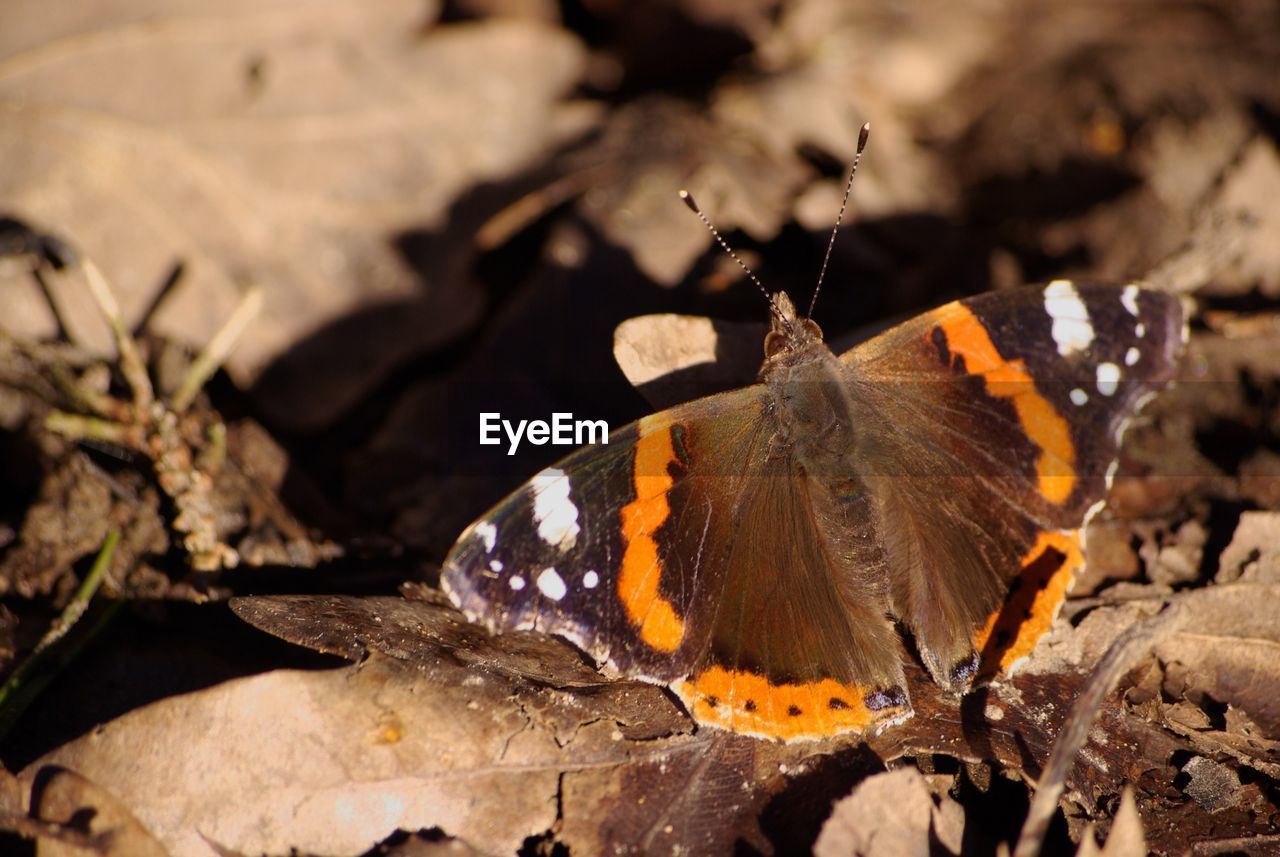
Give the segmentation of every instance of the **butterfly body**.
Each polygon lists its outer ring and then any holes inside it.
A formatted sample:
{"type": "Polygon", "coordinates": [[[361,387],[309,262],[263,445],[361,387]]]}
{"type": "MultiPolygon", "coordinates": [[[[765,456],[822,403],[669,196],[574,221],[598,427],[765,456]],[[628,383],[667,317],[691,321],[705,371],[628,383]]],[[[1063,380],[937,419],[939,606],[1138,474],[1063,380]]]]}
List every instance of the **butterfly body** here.
{"type": "Polygon", "coordinates": [[[1084,286],[1058,281],[1046,287],[981,295],[928,312],[837,357],[814,325],[779,295],[758,384],[664,410],[616,431],[605,446],[585,448],[538,475],[466,530],[445,561],[441,584],[464,613],[495,631],[532,628],[562,635],[617,673],[670,685],[698,723],[786,741],[872,731],[910,716],[900,628],[910,634],[933,680],[955,692],[1025,656],[1050,623],[1082,558],[1079,529],[1104,493],[1124,427],[1145,398],[1170,379],[1185,336],[1181,305],[1171,296],[1137,287],[1084,286]]]}

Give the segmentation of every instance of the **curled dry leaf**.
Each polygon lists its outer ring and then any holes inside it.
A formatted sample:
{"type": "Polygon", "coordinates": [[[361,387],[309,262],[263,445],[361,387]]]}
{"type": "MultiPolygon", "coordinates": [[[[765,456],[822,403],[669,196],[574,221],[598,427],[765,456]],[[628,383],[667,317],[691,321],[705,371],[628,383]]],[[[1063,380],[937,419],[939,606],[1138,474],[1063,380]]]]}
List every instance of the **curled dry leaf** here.
{"type": "Polygon", "coordinates": [[[1220,555],[1216,578],[1216,582],[1225,583],[1241,580],[1266,583],[1280,582],[1280,512],[1264,511],[1242,512],[1229,544],[1220,555]]]}
{"type": "Polygon", "coordinates": [[[964,809],[946,794],[936,797],[922,775],[912,767],[871,776],[858,785],[850,795],[836,804],[830,818],[825,823],[813,850],[817,857],[935,857],[960,854],[964,833],[964,809]]]}
{"type": "Polygon", "coordinates": [[[1119,806],[1104,845],[1099,847],[1094,836],[1092,825],[1086,830],[1075,857],[1146,857],[1148,852],[1139,815],[1132,788],[1126,787],[1122,794],[1119,806]]]}
{"type": "MultiPolygon", "coordinates": [[[[9,166],[0,177],[0,210],[71,239],[97,261],[120,290],[121,305],[132,322],[177,265],[183,266],[182,283],[155,318],[158,331],[202,344],[232,308],[246,279],[265,286],[266,312],[228,367],[246,385],[303,339],[338,317],[364,311],[362,330],[278,377],[324,375],[324,395],[281,382],[262,399],[285,424],[323,424],[406,356],[456,335],[478,317],[480,294],[453,277],[425,282],[396,240],[407,232],[437,228],[454,198],[475,183],[515,171],[592,120],[588,113],[557,104],[581,73],[585,52],[574,36],[525,20],[439,26],[421,34],[434,15],[432,5],[409,0],[362,3],[236,2],[207,8],[132,0],[51,14],[40,2],[11,5],[0,41],[0,157],[9,166]]],[[[9,282],[4,325],[27,334],[51,334],[53,321],[30,283],[9,282]]],[[[100,325],[79,311],[75,294],[63,292],[60,302],[77,330],[105,344],[100,325]]]]}
{"type": "Polygon", "coordinates": [[[659,410],[706,395],[754,383],[762,352],[761,345],[766,329],[763,324],[737,324],[714,321],[703,317],[657,315],[636,317],[623,322],[615,329],[613,355],[619,367],[627,378],[655,409],[659,410]]]}

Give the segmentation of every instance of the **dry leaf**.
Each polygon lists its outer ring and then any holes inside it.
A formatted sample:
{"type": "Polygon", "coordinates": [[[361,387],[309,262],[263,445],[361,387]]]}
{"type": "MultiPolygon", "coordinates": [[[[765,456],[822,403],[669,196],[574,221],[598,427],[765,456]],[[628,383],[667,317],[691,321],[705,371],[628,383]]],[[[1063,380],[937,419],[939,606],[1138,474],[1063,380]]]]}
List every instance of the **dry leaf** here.
{"type": "MultiPolygon", "coordinates": [[[[690,736],[688,721],[659,689],[639,682],[605,682],[564,644],[532,634],[492,638],[439,605],[396,599],[294,596],[239,600],[236,611],[285,636],[307,637],[313,647],[362,659],[356,667],[318,672],[277,671],[162,701],[131,712],[30,765],[22,776],[27,785],[53,764],[104,783],[174,855],[213,855],[215,846],[245,853],[309,850],[330,854],[359,854],[398,829],[438,828],[485,853],[514,853],[527,838],[557,829],[559,840],[581,854],[651,845],[694,853],[727,851],[738,840],[764,844],[757,820],[766,803],[793,780],[810,775],[812,748],[789,747],[713,732],[690,736]]],[[[841,762],[841,779],[863,772],[870,755],[854,752],[841,762]]]]}
{"type": "Polygon", "coordinates": [[[1191,797],[1204,809],[1210,812],[1216,812],[1238,804],[1241,799],[1240,789],[1241,783],[1238,774],[1230,767],[1201,756],[1197,756],[1188,761],[1181,770],[1188,776],[1188,782],[1182,790],[1191,797]]]}
{"type": "MultiPolygon", "coordinates": [[[[118,799],[100,786],[73,772],[49,766],[33,784],[33,816],[42,821],[64,825],[73,829],[83,827],[85,833],[92,837],[102,837],[103,847],[98,853],[104,857],[167,857],[168,852],[140,823],[118,799]]],[[[85,850],[63,841],[41,838],[40,857],[83,857],[85,850]]]]}
{"type": "Polygon", "coordinates": [[[1127,786],[1122,793],[1120,804],[1112,823],[1104,845],[1100,848],[1095,841],[1092,825],[1086,830],[1075,857],[1146,857],[1148,851],[1132,788],[1127,786]]]}
{"type": "Polygon", "coordinates": [[[360,667],[337,671],[268,673],[144,707],[100,728],[91,739],[69,743],[26,770],[23,776],[30,783],[52,763],[105,783],[173,855],[216,855],[215,846],[242,853],[287,853],[290,849],[329,854],[356,854],[367,850],[396,830],[438,827],[461,836],[486,852],[513,853],[527,836],[546,830],[555,819],[557,782],[555,742],[512,705],[496,705],[494,683],[481,681],[440,688],[438,678],[376,655],[360,667]]]}
{"type": "Polygon", "coordinates": [[[591,176],[590,187],[582,198],[581,211],[613,243],[628,249],[640,269],[651,279],[668,287],[679,282],[712,241],[708,232],[698,226],[676,194],[682,187],[691,191],[722,234],[739,228],[759,241],[773,238],[788,218],[792,199],[812,173],[793,153],[781,158],[730,125],[711,121],[695,106],[669,98],[647,98],[626,105],[612,114],[599,142],[574,157],[578,168],[591,176]]]}
{"type": "Polygon", "coordinates": [[[1209,284],[1209,293],[1236,294],[1259,289],[1264,296],[1274,299],[1280,296],[1280,252],[1273,237],[1280,228],[1280,218],[1274,201],[1280,193],[1280,153],[1271,139],[1259,136],[1250,142],[1224,180],[1210,204],[1210,210],[1224,219],[1243,219],[1247,235],[1246,242],[1236,263],[1209,284]]]}
{"type": "MultiPolygon", "coordinates": [[[[246,385],[305,338],[345,315],[342,340],[280,366],[263,403],[283,422],[292,426],[324,424],[405,357],[455,336],[478,318],[480,295],[456,277],[423,278],[423,260],[406,257],[401,237],[442,225],[448,206],[474,183],[513,173],[584,127],[590,115],[558,103],[583,70],[584,48],[566,32],[519,20],[439,26],[423,34],[435,11],[417,0],[379,0],[373,3],[238,2],[211,8],[137,0],[115,1],[53,14],[41,3],[10,4],[0,43],[0,156],[9,166],[0,177],[0,210],[59,234],[100,264],[114,284],[128,318],[135,321],[177,264],[184,266],[183,280],[155,318],[159,331],[201,345],[233,307],[245,280],[264,284],[267,310],[229,364],[237,380],[246,385]],[[281,383],[322,374],[324,388],[281,383]]],[[[31,282],[9,282],[5,327],[31,335],[52,333],[50,317],[31,282]]],[[[74,282],[59,286],[60,302],[78,331],[106,340],[74,282]]]]}
{"type": "Polygon", "coordinates": [[[961,806],[945,795],[937,800],[920,773],[911,767],[868,777],[846,798],[839,802],[826,822],[814,848],[816,857],[936,857],[940,854],[959,855],[964,834],[964,814],[961,806]]]}
{"type": "Polygon", "coordinates": [[[660,315],[635,317],[624,322],[615,329],[613,354],[616,362],[628,379],[655,409],[663,409],[706,395],[755,383],[757,366],[762,358],[762,345],[766,327],[762,324],[737,324],[718,322],[702,317],[660,315]]]}

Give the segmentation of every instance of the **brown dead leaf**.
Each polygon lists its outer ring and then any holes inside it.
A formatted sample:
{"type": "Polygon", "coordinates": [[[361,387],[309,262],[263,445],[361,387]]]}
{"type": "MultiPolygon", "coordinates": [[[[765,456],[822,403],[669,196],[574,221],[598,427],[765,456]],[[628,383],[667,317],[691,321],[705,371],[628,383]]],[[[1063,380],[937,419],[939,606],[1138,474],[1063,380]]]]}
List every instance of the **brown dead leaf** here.
{"type": "MultiPolygon", "coordinates": [[[[929,1],[889,12],[875,5],[802,0],[788,5],[759,48],[752,74],[730,80],[716,92],[711,109],[719,122],[750,134],[778,157],[793,156],[798,149],[815,149],[845,164],[851,162],[862,122],[873,122],[873,152],[861,170],[854,208],[863,217],[885,218],[906,213],[947,210],[954,201],[954,187],[936,153],[918,143],[916,110],[928,110],[935,122],[943,93],[985,56],[998,32],[982,10],[929,1]]],[[[835,205],[813,206],[811,214],[796,213],[806,227],[822,233],[829,229],[835,205]]],[[[827,203],[838,201],[843,179],[825,182],[827,203]]]]}
{"type": "Polygon", "coordinates": [[[969,10],[961,14],[945,4],[931,4],[901,16],[881,14],[871,7],[824,2],[784,3],[771,26],[743,19],[743,4],[733,4],[735,22],[760,42],[758,51],[707,95],[705,107],[662,97],[643,98],[617,109],[608,119],[602,139],[570,160],[571,177],[549,196],[558,199],[566,186],[586,185],[580,210],[614,243],[627,248],[643,272],[664,286],[678,282],[712,241],[707,232],[689,228],[688,216],[675,198],[675,190],[688,187],[722,233],[740,229],[758,242],[774,238],[783,224],[794,218],[820,233],[828,230],[838,206],[843,180],[821,180],[802,153],[815,150],[839,162],[850,163],[862,122],[874,120],[875,156],[866,163],[854,205],[862,216],[883,217],[948,207],[946,171],[917,139],[902,105],[918,106],[937,96],[979,58],[994,32],[969,10]]]}
{"type": "MultiPolygon", "coordinates": [[[[764,843],[757,819],[763,806],[795,781],[811,776],[802,791],[823,793],[832,774],[812,771],[812,759],[833,747],[847,748],[836,780],[840,783],[874,763],[867,754],[848,754],[847,745],[784,746],[717,732],[687,737],[691,724],[660,689],[643,683],[609,681],[592,669],[566,644],[539,634],[521,633],[493,637],[464,621],[432,591],[411,587],[415,599],[282,597],[235,599],[232,609],[255,626],[309,648],[358,660],[371,651],[416,664],[453,662],[468,670],[460,682],[469,686],[494,673],[516,683],[519,709],[530,721],[531,731],[549,730],[561,752],[555,764],[561,772],[560,811],[556,839],[580,853],[639,852],[682,848],[691,853],[726,852],[736,840],[764,843]]],[[[482,717],[494,700],[475,697],[475,716],[482,717]]]]}
{"type": "MultiPolygon", "coordinates": [[[[560,812],[553,839],[588,854],[615,848],[721,850],[736,841],[765,842],[756,826],[762,807],[789,805],[801,795],[809,795],[809,813],[816,795],[847,794],[852,772],[865,772],[868,762],[837,742],[778,745],[707,731],[688,736],[689,722],[656,687],[603,679],[564,644],[531,633],[490,637],[430,597],[426,602],[379,599],[288,597],[242,599],[233,603],[237,613],[270,632],[321,651],[420,665],[431,684],[413,683],[414,704],[434,709],[450,741],[482,740],[470,763],[478,773],[496,768],[514,777],[510,764],[560,772],[560,812]],[[495,722],[507,748],[494,758],[495,739],[483,737],[495,722]],[[846,782],[843,791],[832,791],[834,781],[846,782]],[[467,688],[466,702],[454,697],[467,688]]],[[[913,665],[907,664],[915,717],[868,742],[880,759],[941,754],[964,760],[990,760],[1035,781],[1088,670],[1119,634],[1162,602],[1153,601],[1092,609],[1076,629],[1062,621],[1019,671],[959,700],[945,696],[913,665]]],[[[1140,800],[1164,800],[1181,770],[1172,760],[1206,746],[1150,719],[1150,707],[1130,710],[1113,695],[1104,705],[1091,736],[1069,776],[1066,802],[1077,833],[1131,782],[1141,783],[1140,800]]],[[[1237,584],[1190,592],[1182,599],[1197,633],[1221,634],[1223,652],[1241,640],[1280,638],[1276,618],[1257,608],[1280,597],[1273,587],[1237,584]]],[[[1208,811],[1190,799],[1164,809],[1164,816],[1207,837],[1216,829],[1208,811]]],[[[467,820],[452,819],[441,828],[480,847],[467,820]]],[[[1152,841],[1152,849],[1165,854],[1173,841],[1163,833],[1152,841]]],[[[536,814],[525,835],[541,831],[546,817],[536,814]]],[[[818,836],[789,830],[791,843],[818,836]]],[[[1257,736],[1237,720],[1237,736],[1257,736]]],[[[1243,820],[1233,830],[1263,830],[1243,820]]],[[[1244,673],[1236,673],[1236,685],[1248,684],[1244,673]]],[[[420,736],[431,748],[437,738],[420,736]]],[[[355,702],[332,703],[342,710],[355,702]]]]}
{"type": "Polygon", "coordinates": [[[1238,804],[1241,800],[1240,788],[1241,784],[1238,774],[1230,767],[1201,756],[1197,756],[1188,761],[1181,770],[1189,779],[1183,791],[1192,798],[1205,810],[1212,813],[1217,812],[1238,804]]]}
{"type": "Polygon", "coordinates": [[[860,783],[850,795],[839,802],[824,825],[814,849],[816,857],[937,857],[941,854],[960,855],[964,831],[964,812],[962,807],[947,795],[935,796],[921,774],[913,768],[903,768],[870,777],[860,783]]]}
{"type": "Polygon", "coordinates": [[[722,232],[741,229],[759,241],[773,238],[789,216],[791,199],[810,177],[810,170],[793,155],[779,157],[736,128],[709,120],[693,105],[672,99],[654,97],[631,103],[613,112],[599,142],[575,156],[576,168],[594,176],[581,202],[582,213],[613,243],[628,249],[640,269],[655,282],[669,286],[678,283],[712,240],[707,231],[691,224],[689,213],[676,194],[682,187],[690,190],[722,232]]]}
{"type": "Polygon", "coordinates": [[[1280,193],[1280,155],[1273,140],[1259,136],[1249,143],[1225,177],[1210,203],[1211,210],[1222,219],[1243,220],[1247,237],[1236,262],[1207,284],[1206,292],[1212,294],[1241,294],[1258,289],[1267,297],[1274,299],[1280,296],[1280,252],[1273,237],[1280,228],[1280,216],[1274,201],[1280,193]]]}
{"type": "Polygon", "coordinates": [[[491,853],[513,853],[527,836],[546,830],[556,818],[557,744],[513,704],[500,705],[501,685],[481,679],[465,684],[376,655],[360,666],[338,671],[269,673],[146,706],[100,728],[92,737],[67,744],[27,769],[22,776],[30,784],[52,763],[105,783],[173,855],[216,855],[215,846],[243,853],[309,852],[355,855],[368,849],[396,830],[440,827],[491,853]]]}
{"type": "Polygon", "coordinates": [[[624,322],[615,329],[613,355],[619,367],[627,378],[655,409],[663,409],[706,395],[755,383],[766,327],[762,324],[738,324],[718,322],[702,317],[663,315],[635,317],[624,322]]]}
{"type": "Polygon", "coordinates": [[[1263,583],[1280,582],[1280,512],[1242,512],[1230,542],[1221,554],[1215,580],[1221,584],[1241,580],[1263,583]]]}
{"type": "MultiPolygon", "coordinates": [[[[158,331],[202,344],[232,308],[246,279],[265,286],[267,310],[229,366],[242,385],[326,323],[359,310],[367,312],[361,332],[285,376],[327,372],[323,395],[282,385],[263,400],[282,421],[293,426],[325,423],[405,356],[453,337],[475,320],[481,304],[475,290],[456,280],[424,281],[396,244],[398,235],[439,226],[451,201],[474,182],[511,173],[591,122],[590,113],[557,104],[581,73],[585,52],[568,33],[525,21],[490,21],[424,29],[436,15],[432,5],[406,0],[360,3],[236,2],[213,10],[138,0],[117,0],[52,15],[40,2],[10,6],[0,44],[0,158],[10,165],[0,179],[0,210],[66,236],[101,266],[115,285],[127,318],[135,320],[177,263],[185,268],[181,284],[155,317],[158,331]]],[[[31,335],[52,334],[51,319],[31,284],[10,282],[5,327],[31,335]]],[[[60,304],[79,333],[106,340],[72,282],[59,286],[60,304]]]]}
{"type": "MultiPolygon", "coordinates": [[[[102,843],[100,850],[94,850],[103,857],[166,857],[169,853],[119,800],[101,786],[71,771],[51,766],[44,769],[32,784],[33,815],[40,821],[61,825],[73,830],[80,829],[89,837],[102,843]]],[[[44,857],[83,857],[85,850],[74,844],[54,838],[40,839],[40,854],[44,857]]]]}
{"type": "Polygon", "coordinates": [[[1087,828],[1076,853],[1076,857],[1145,857],[1149,854],[1143,833],[1143,829],[1132,788],[1127,786],[1123,791],[1119,807],[1113,820],[1104,845],[1099,847],[1096,841],[1092,825],[1087,828]]]}
{"type": "MultiPolygon", "coordinates": [[[[1270,638],[1257,638],[1224,634],[1207,628],[1203,633],[1197,633],[1198,616],[1189,631],[1158,646],[1156,652],[1171,679],[1176,675],[1177,679],[1170,691],[1177,698],[1188,698],[1197,703],[1207,695],[1215,706],[1225,704],[1241,710],[1271,739],[1280,741],[1280,695],[1275,692],[1280,685],[1280,633],[1273,632],[1270,638]]],[[[1244,613],[1274,611],[1275,604],[1244,605],[1244,613]]],[[[1243,623],[1249,620],[1248,615],[1239,617],[1243,623]]]]}
{"type": "MultiPolygon", "coordinates": [[[[577,853],[681,849],[694,853],[728,851],[736,840],[765,843],[756,822],[764,805],[794,779],[809,776],[814,748],[778,745],[712,732],[689,736],[687,720],[660,689],[640,682],[604,682],[564,644],[534,634],[491,638],[440,605],[396,599],[292,597],[237,600],[236,611],[281,634],[308,638],[312,647],[362,658],[353,668],[317,672],[277,671],[167,700],[138,709],[53,752],[25,770],[27,785],[53,764],[105,783],[174,855],[214,853],[215,847],[243,853],[305,851],[360,853],[398,829],[436,828],[485,853],[513,853],[526,839],[551,832],[577,853]]],[[[853,760],[845,756],[844,770],[865,770],[853,760]]]]}
{"type": "Polygon", "coordinates": [[[1265,509],[1280,510],[1280,456],[1268,449],[1261,449],[1248,457],[1240,466],[1241,495],[1265,509]]]}

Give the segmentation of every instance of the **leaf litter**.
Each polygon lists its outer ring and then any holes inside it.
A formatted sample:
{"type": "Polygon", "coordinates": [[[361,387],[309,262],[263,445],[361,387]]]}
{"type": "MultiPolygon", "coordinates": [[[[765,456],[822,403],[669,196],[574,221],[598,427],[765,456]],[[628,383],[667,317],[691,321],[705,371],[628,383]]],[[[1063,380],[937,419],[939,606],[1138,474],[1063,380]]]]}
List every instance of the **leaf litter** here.
{"type": "MultiPolygon", "coordinates": [[[[239,619],[291,643],[345,659],[347,666],[262,671],[142,705],[53,745],[30,717],[5,758],[30,762],[2,790],[2,826],[24,836],[112,853],[355,853],[423,847],[487,853],[923,853],[989,853],[1012,846],[1066,722],[1084,735],[1046,819],[1056,853],[1271,853],[1277,845],[1276,515],[1280,515],[1274,232],[1278,180],[1275,27],[1263,5],[911,4],[895,9],[817,0],[753,4],[673,3],[656,12],[597,2],[511,11],[503,3],[247,4],[208,10],[122,1],[88,11],[14,5],[0,47],[1,150],[11,166],[0,183],[7,336],[0,340],[0,447],[14,491],[0,510],[0,582],[18,656],[67,600],[111,525],[124,536],[104,586],[133,625],[162,601],[230,601],[239,619]],[[612,344],[624,374],[662,405],[751,378],[759,335],[699,315],[759,322],[759,300],[706,254],[709,238],[681,209],[673,191],[687,185],[774,285],[810,282],[857,126],[869,118],[877,132],[820,311],[834,335],[989,286],[1062,275],[1140,276],[1195,299],[1194,335],[1181,379],[1130,433],[1107,509],[1089,524],[1089,567],[1055,627],[1020,671],[956,701],[911,670],[914,719],[871,740],[782,746],[696,729],[662,688],[603,677],[567,645],[532,633],[490,639],[433,594],[432,566],[464,523],[554,455],[457,465],[457,437],[474,432],[466,390],[502,391],[529,405],[633,418],[645,410],[602,356],[612,344]],[[193,572],[172,503],[145,455],[66,441],[43,429],[51,410],[75,411],[64,381],[127,401],[133,392],[75,272],[32,263],[51,233],[103,267],[154,379],[171,375],[172,339],[199,350],[253,283],[265,290],[265,313],[191,408],[197,437],[228,427],[216,542],[254,559],[252,573],[193,572]],[[1116,641],[1175,603],[1179,626],[1139,650],[1090,711],[1071,712],[1116,641]],[[342,542],[347,559],[282,579],[272,569],[302,558],[293,545],[342,542]]],[[[93,686],[72,667],[58,681],[93,686]]]]}

